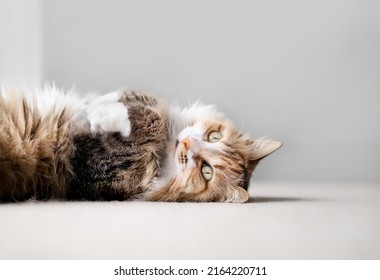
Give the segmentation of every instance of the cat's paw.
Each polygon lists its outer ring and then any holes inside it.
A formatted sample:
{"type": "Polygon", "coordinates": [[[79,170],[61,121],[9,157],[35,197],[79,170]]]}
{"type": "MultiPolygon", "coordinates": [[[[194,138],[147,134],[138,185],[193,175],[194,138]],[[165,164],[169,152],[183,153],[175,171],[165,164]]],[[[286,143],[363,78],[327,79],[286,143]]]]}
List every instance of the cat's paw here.
{"type": "Polygon", "coordinates": [[[123,103],[119,102],[120,98],[120,92],[114,92],[99,97],[89,104],[87,111],[87,117],[89,121],[91,127],[91,131],[98,133],[118,132],[124,137],[129,137],[131,130],[131,125],[128,114],[128,109],[123,103]]]}

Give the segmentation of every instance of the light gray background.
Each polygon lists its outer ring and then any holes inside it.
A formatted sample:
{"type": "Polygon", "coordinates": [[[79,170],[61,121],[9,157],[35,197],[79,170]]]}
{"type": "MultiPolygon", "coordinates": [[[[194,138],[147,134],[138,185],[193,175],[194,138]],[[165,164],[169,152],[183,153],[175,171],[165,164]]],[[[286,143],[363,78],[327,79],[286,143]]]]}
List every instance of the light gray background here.
{"type": "Polygon", "coordinates": [[[254,137],[267,135],[284,143],[284,147],[260,166],[255,176],[258,181],[341,182],[380,182],[379,124],[380,120],[380,2],[363,0],[285,1],[223,1],[219,0],[205,1],[148,0],[142,1],[94,0],[62,1],[0,0],[0,82],[5,83],[39,85],[46,81],[55,81],[57,85],[69,88],[74,85],[82,92],[93,91],[108,92],[121,87],[142,88],[181,104],[198,99],[215,104],[254,137]]]}
{"type": "Polygon", "coordinates": [[[101,1],[79,0],[0,0],[0,82],[23,86],[40,86],[46,81],[54,81],[60,86],[71,88],[74,84],[80,92],[94,91],[107,92],[122,87],[143,88],[181,104],[198,99],[215,104],[229,115],[240,126],[255,137],[267,135],[284,142],[284,147],[260,164],[255,176],[257,184],[250,189],[251,201],[245,204],[204,203],[96,202],[31,202],[0,205],[0,259],[299,259],[380,259],[380,253],[380,183],[380,131],[380,1],[353,0],[289,1],[190,0],[186,1],[172,0],[101,1]]]}

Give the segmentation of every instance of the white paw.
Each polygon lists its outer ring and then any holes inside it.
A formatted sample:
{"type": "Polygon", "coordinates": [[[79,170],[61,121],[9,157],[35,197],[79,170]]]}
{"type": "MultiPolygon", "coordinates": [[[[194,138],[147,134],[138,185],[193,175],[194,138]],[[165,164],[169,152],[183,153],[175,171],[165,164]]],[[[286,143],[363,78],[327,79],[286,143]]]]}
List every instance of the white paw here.
{"type": "Polygon", "coordinates": [[[88,114],[87,117],[90,123],[92,133],[93,132],[107,133],[110,132],[119,132],[124,137],[129,137],[131,130],[131,125],[129,120],[128,111],[127,107],[119,101],[120,93],[118,92],[115,92],[99,97],[89,104],[87,111],[88,114]]]}

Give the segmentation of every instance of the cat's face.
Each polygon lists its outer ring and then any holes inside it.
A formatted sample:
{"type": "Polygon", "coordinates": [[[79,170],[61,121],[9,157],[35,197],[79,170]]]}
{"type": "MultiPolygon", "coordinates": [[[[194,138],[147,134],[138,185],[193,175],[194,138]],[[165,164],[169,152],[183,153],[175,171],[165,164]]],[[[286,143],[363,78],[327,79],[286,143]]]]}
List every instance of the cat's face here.
{"type": "Polygon", "coordinates": [[[238,132],[233,123],[226,119],[212,118],[208,118],[193,122],[180,132],[174,144],[173,151],[170,156],[172,156],[175,164],[175,173],[164,188],[157,192],[154,200],[171,201],[215,201],[238,202],[246,202],[249,198],[247,191],[251,175],[259,160],[277,149],[281,146],[281,142],[265,140],[256,142],[251,140],[245,135],[238,132]]]}

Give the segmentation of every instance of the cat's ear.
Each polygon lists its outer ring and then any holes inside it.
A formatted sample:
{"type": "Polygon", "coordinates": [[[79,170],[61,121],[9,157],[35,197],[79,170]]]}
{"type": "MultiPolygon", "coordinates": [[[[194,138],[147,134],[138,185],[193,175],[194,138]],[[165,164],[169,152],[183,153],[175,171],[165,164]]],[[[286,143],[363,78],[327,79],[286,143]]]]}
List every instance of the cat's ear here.
{"type": "Polygon", "coordinates": [[[248,201],[249,200],[249,196],[248,192],[244,189],[240,187],[237,187],[231,194],[231,196],[229,200],[229,202],[236,203],[243,203],[248,201]]]}
{"type": "Polygon", "coordinates": [[[279,149],[282,145],[282,143],[278,141],[272,140],[257,140],[253,142],[252,152],[250,156],[250,160],[259,160],[269,155],[279,149]]]}
{"type": "Polygon", "coordinates": [[[274,152],[282,146],[282,143],[278,141],[270,140],[259,139],[254,141],[250,140],[248,145],[250,150],[248,157],[247,164],[245,172],[243,184],[240,186],[244,189],[247,190],[249,186],[251,177],[254,170],[261,159],[269,155],[274,152]]]}

